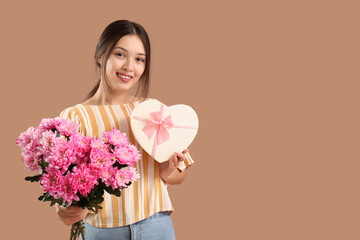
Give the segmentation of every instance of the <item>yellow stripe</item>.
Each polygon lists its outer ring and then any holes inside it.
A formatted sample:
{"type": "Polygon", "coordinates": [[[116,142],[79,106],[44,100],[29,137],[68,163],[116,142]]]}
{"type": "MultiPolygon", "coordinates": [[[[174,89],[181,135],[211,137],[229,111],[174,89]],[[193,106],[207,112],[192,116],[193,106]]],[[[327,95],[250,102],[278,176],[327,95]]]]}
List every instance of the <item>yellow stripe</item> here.
{"type": "Polygon", "coordinates": [[[122,224],[123,226],[127,225],[126,222],[126,212],[125,203],[126,205],[125,200],[125,191],[122,191],[122,196],[121,194],[122,202],[122,216],[123,220],[122,224]]]}
{"type": "MultiPolygon", "coordinates": [[[[144,206],[145,218],[149,217],[150,216],[149,201],[150,200],[149,197],[148,180],[149,176],[148,170],[149,164],[148,154],[144,154],[142,159],[143,163],[143,170],[144,174],[142,177],[144,180],[144,194],[143,199],[144,197],[143,203],[144,201],[144,206]]],[[[145,152],[144,150],[143,153],[145,152]]]]}
{"type": "Polygon", "coordinates": [[[116,117],[114,110],[112,106],[109,106],[109,110],[111,113],[113,120],[114,118],[115,125],[118,130],[120,130],[119,125],[119,121],[116,117]]]}
{"type": "Polygon", "coordinates": [[[154,176],[154,180],[158,185],[159,183],[160,188],[159,188],[160,190],[158,195],[159,197],[159,202],[160,210],[158,211],[162,211],[164,210],[163,205],[162,193],[161,182],[160,183],[161,179],[159,173],[159,168],[155,169],[155,170],[157,173],[158,174],[154,176]]]}
{"type": "Polygon", "coordinates": [[[118,227],[119,225],[119,202],[118,204],[119,198],[117,196],[113,195],[111,195],[111,201],[113,217],[113,227],[118,227]]]}
{"type": "MultiPolygon", "coordinates": [[[[133,185],[134,205],[135,213],[135,221],[138,222],[140,218],[139,217],[139,211],[140,205],[139,207],[139,202],[138,189],[139,191],[138,181],[136,181],[132,183],[133,185]]],[[[124,105],[121,105],[121,108],[126,118],[128,124],[129,134],[129,141],[133,144],[135,145],[135,140],[133,134],[131,130],[130,122],[130,118],[129,114],[126,109],[124,105]]],[[[140,172],[140,170],[141,169],[137,168],[137,172],[140,172]]],[[[140,163],[135,166],[139,166],[142,164],[139,162],[140,163]]],[[[141,177],[142,179],[142,176],[141,177]]]]}
{"type": "Polygon", "coordinates": [[[75,108],[74,109],[75,113],[76,113],[80,120],[80,124],[81,132],[83,135],[88,136],[88,132],[86,127],[84,123],[86,122],[83,115],[80,110],[81,109],[75,108]]]}
{"type": "Polygon", "coordinates": [[[123,105],[120,106],[122,111],[124,114],[128,124],[129,134],[129,140],[132,144],[136,144],[135,143],[134,137],[131,130],[130,119],[129,113],[127,111],[125,106],[123,105]]]}
{"type": "Polygon", "coordinates": [[[64,109],[59,115],[59,117],[66,119],[69,119],[70,120],[69,116],[70,108],[66,108],[68,109],[64,109]]]}
{"type": "MultiPolygon", "coordinates": [[[[121,205],[122,213],[122,226],[123,226],[127,225],[126,212],[126,205],[127,191],[123,190],[122,189],[121,199],[122,207],[121,205]]],[[[123,110],[121,110],[119,114],[119,117],[118,122],[122,123],[121,119],[122,119],[124,115],[123,110]]],[[[122,129],[119,129],[120,131],[124,131],[123,126],[122,129]]]]}
{"type": "Polygon", "coordinates": [[[95,116],[93,111],[90,106],[86,106],[86,105],[84,106],[88,115],[90,119],[90,124],[92,128],[93,134],[91,137],[97,137],[99,133],[97,124],[95,116]]]}
{"type": "Polygon", "coordinates": [[[97,214],[93,216],[92,217],[92,224],[93,226],[97,226],[96,223],[95,218],[96,220],[96,216],[97,214]]]}
{"type": "MultiPolygon", "coordinates": [[[[112,208],[113,212],[113,227],[118,227],[120,226],[119,219],[119,198],[114,195],[111,195],[112,208]]],[[[115,123],[116,128],[119,129],[118,119],[117,119],[113,109],[112,106],[108,106],[110,107],[108,108],[111,114],[111,116],[115,123]]]]}
{"type": "MultiPolygon", "coordinates": [[[[99,135],[99,131],[96,119],[95,114],[91,108],[90,106],[84,106],[88,115],[90,119],[90,124],[92,128],[93,133],[93,137],[98,137],[99,135]]],[[[99,209],[99,211],[97,215],[99,217],[101,217],[101,225],[104,226],[108,223],[107,222],[105,218],[105,222],[103,221],[106,216],[106,210],[105,201],[99,205],[103,208],[101,209],[99,209]]],[[[98,219],[97,224],[99,227],[99,221],[98,219]]]]}
{"type": "MultiPolygon", "coordinates": [[[[148,182],[149,176],[149,163],[148,154],[144,151],[142,152],[146,154],[144,154],[140,163],[140,166],[139,173],[142,168],[143,172],[143,176],[140,177],[141,184],[141,192],[142,190],[144,191],[144,195],[139,197],[143,203],[142,207],[144,208],[145,219],[146,218],[150,217],[150,203],[148,182]]],[[[134,103],[130,103],[129,105],[131,109],[131,113],[135,107],[134,103]]],[[[130,126],[130,121],[128,121],[129,125],[129,130],[130,134],[134,137],[130,126]]],[[[138,192],[137,190],[135,195],[134,193],[134,198],[137,197],[138,192]]],[[[141,209],[141,206],[139,206],[139,209],[141,209]]],[[[135,145],[135,139],[134,141],[133,145],[134,143],[135,145]]]]}
{"type": "MultiPolygon", "coordinates": [[[[109,117],[107,114],[104,106],[100,106],[98,107],[101,117],[102,121],[104,124],[104,131],[111,131],[112,128],[110,122],[109,117]]],[[[112,195],[111,196],[111,206],[113,207],[112,211],[113,215],[113,224],[115,224],[115,220],[117,225],[118,223],[119,214],[118,209],[118,199],[116,196],[112,195]],[[115,205],[115,210],[114,208],[115,205]]],[[[101,221],[103,226],[106,226],[108,220],[106,210],[106,201],[104,201],[103,204],[103,208],[101,212],[101,221]]]]}
{"type": "Polygon", "coordinates": [[[111,131],[112,129],[109,118],[107,114],[104,106],[99,106],[98,109],[101,115],[101,118],[104,124],[105,129],[103,130],[106,131],[111,131]]]}
{"type": "Polygon", "coordinates": [[[160,202],[160,199],[159,195],[160,193],[160,186],[159,169],[159,163],[156,161],[154,161],[154,187],[155,195],[154,204],[154,212],[158,211],[157,210],[157,204],[158,198],[160,202]]]}

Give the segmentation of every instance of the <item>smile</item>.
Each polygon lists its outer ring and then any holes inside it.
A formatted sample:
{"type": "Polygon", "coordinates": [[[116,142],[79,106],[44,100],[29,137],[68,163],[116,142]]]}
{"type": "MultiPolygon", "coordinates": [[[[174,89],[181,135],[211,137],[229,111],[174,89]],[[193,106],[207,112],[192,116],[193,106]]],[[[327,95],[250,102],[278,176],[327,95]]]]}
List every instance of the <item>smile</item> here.
{"type": "Polygon", "coordinates": [[[126,82],[130,81],[132,77],[130,76],[118,73],[115,74],[121,79],[121,80],[126,82]]]}

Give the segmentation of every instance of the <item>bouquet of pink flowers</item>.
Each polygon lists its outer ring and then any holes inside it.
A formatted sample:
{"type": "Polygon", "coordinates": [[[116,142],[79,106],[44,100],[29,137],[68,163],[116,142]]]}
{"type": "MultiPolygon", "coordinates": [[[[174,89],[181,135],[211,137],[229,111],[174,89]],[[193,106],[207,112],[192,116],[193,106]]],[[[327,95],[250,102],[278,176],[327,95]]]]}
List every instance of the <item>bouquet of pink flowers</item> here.
{"type": "MultiPolygon", "coordinates": [[[[23,161],[26,169],[33,171],[38,171],[37,175],[25,178],[25,180],[33,182],[40,181],[40,187],[44,190],[44,194],[38,198],[42,201],[51,201],[51,206],[57,203],[66,207],[71,205],[89,209],[94,212],[102,206],[104,191],[119,197],[121,196],[121,189],[128,187],[131,183],[140,177],[133,166],[139,160],[141,156],[135,146],[130,144],[126,136],[114,127],[112,131],[104,132],[103,138],[95,137],[91,138],[78,133],[78,125],[69,120],[58,117],[51,119],[43,119],[37,127],[30,127],[17,138],[16,143],[22,150],[23,161]]],[[[72,225],[70,239],[75,239],[81,234],[84,240],[84,223],[81,221],[72,225]]]]}

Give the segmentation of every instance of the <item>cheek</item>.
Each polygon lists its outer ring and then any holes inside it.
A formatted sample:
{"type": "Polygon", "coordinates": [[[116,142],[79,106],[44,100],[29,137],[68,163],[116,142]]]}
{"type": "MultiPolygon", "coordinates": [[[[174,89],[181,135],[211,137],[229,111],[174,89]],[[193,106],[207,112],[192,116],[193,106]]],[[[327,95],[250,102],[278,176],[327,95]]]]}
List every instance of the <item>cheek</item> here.
{"type": "Polygon", "coordinates": [[[106,66],[106,71],[105,71],[108,76],[113,70],[113,67],[111,63],[109,61],[106,66]]]}
{"type": "Polygon", "coordinates": [[[138,69],[138,73],[137,74],[139,78],[141,77],[145,70],[145,66],[142,66],[144,67],[141,67],[138,69]]]}

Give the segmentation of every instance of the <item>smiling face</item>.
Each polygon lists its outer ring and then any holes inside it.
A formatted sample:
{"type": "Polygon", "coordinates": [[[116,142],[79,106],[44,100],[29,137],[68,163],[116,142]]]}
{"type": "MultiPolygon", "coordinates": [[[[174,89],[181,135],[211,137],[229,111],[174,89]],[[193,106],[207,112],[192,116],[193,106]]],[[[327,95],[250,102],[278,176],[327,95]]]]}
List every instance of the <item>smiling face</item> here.
{"type": "Polygon", "coordinates": [[[134,86],[139,80],[143,73],[145,69],[145,49],[143,44],[141,40],[138,35],[126,35],[119,39],[112,51],[107,61],[106,66],[106,76],[105,80],[108,90],[112,92],[120,93],[124,94],[134,86]]]}

